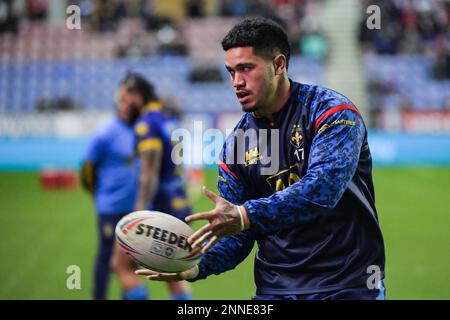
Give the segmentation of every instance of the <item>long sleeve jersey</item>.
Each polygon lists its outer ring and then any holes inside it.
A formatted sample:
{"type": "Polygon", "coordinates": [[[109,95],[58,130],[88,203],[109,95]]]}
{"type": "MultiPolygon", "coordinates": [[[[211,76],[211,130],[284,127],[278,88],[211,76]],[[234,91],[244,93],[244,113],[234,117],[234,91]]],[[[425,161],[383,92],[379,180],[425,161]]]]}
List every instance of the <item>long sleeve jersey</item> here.
{"type": "Polygon", "coordinates": [[[306,294],[336,290],[364,285],[369,277],[368,266],[377,266],[384,278],[385,257],[383,237],[378,222],[372,178],[372,162],[365,125],[358,109],[344,96],[332,90],[317,86],[302,84],[291,81],[291,93],[287,103],[273,116],[274,122],[270,123],[250,113],[244,115],[224,144],[219,163],[218,187],[221,196],[234,204],[243,205],[248,212],[251,228],[234,236],[223,238],[204,255],[199,265],[200,272],[196,280],[232,269],[245,259],[251,251],[256,240],[258,246],[254,269],[257,294],[306,294]],[[269,168],[275,167],[273,174],[267,174],[269,168]],[[277,134],[271,134],[275,129],[277,134]]]}

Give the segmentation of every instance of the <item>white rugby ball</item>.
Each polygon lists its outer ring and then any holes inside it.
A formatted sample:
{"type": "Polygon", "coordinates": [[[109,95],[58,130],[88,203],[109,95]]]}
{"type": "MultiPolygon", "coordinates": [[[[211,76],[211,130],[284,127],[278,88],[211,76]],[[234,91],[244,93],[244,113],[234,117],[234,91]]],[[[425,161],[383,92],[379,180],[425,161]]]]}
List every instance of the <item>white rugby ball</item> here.
{"type": "Polygon", "coordinates": [[[135,211],[123,217],[116,226],[115,233],[117,242],[121,249],[134,260],[139,264],[146,268],[160,272],[181,272],[191,268],[200,262],[200,248],[193,250],[187,242],[188,238],[194,231],[184,222],[170,215],[156,211],[135,211]]]}

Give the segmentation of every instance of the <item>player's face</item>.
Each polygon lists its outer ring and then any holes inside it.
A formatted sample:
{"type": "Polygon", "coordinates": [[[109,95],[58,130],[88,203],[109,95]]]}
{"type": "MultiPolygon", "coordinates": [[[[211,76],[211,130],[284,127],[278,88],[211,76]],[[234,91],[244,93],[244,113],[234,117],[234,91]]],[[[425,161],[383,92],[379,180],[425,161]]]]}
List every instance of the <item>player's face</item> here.
{"type": "Polygon", "coordinates": [[[248,112],[262,111],[268,108],[275,95],[276,81],[274,75],[273,66],[272,62],[258,55],[254,54],[252,47],[239,47],[230,49],[225,52],[225,57],[226,67],[230,74],[232,83],[237,97],[242,107],[243,111],[248,112]]]}
{"type": "Polygon", "coordinates": [[[117,94],[118,112],[118,116],[124,121],[131,124],[137,119],[139,112],[133,104],[133,97],[128,91],[127,87],[123,85],[119,87],[117,94]]]}

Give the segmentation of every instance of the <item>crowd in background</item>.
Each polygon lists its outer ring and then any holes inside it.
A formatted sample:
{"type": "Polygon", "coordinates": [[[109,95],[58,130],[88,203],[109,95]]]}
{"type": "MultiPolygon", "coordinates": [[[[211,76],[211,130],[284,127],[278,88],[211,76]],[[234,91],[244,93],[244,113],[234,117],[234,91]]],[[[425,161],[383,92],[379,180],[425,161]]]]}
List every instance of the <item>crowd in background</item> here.
{"type": "MultiPolygon", "coordinates": [[[[207,10],[206,0],[184,0],[184,7],[185,18],[230,17],[261,15],[272,18],[284,26],[287,30],[292,43],[293,54],[301,54],[306,56],[322,58],[328,55],[328,42],[320,27],[320,22],[317,15],[324,0],[219,0],[213,10],[207,10]]],[[[116,32],[124,19],[138,19],[147,33],[155,33],[159,37],[169,38],[176,43],[176,52],[185,53],[179,34],[179,21],[175,21],[172,17],[156,14],[154,0],[68,0],[66,5],[78,5],[80,8],[83,25],[88,25],[90,30],[94,32],[116,32]]],[[[49,4],[48,0],[24,0],[25,4],[21,10],[18,8],[17,1],[9,0],[0,0],[0,32],[13,32],[17,33],[20,29],[20,21],[25,19],[32,20],[44,20],[48,17],[49,4]]],[[[136,34],[130,42],[130,48],[120,48],[118,55],[123,56],[136,53],[145,56],[155,53],[144,43],[147,39],[136,34]]]]}
{"type": "MultiPolygon", "coordinates": [[[[359,32],[359,39],[366,64],[366,79],[369,107],[369,111],[375,127],[385,128],[385,119],[396,119],[397,115],[413,110],[422,111],[450,110],[450,95],[448,89],[450,85],[450,1],[446,0],[362,0],[362,11],[359,32]],[[377,10],[367,10],[371,5],[376,5],[379,9],[379,28],[369,28],[367,22],[370,15],[377,15],[377,10]],[[372,64],[369,68],[367,63],[372,64]]],[[[375,27],[374,21],[373,17],[371,21],[375,27]]]]}
{"type": "Polygon", "coordinates": [[[363,13],[363,19],[361,19],[359,38],[365,52],[375,53],[382,55],[404,54],[413,55],[424,55],[430,57],[434,63],[433,74],[436,79],[450,79],[450,1],[444,0],[363,0],[362,7],[364,11],[371,5],[377,5],[380,9],[380,29],[369,29],[366,24],[367,13],[363,13]]]}

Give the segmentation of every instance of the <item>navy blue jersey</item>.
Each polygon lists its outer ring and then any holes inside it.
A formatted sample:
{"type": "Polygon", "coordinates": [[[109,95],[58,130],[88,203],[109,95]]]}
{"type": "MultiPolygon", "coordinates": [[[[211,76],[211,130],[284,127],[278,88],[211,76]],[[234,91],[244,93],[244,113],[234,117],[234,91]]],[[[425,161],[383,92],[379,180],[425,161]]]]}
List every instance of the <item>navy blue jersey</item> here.
{"type": "Polygon", "coordinates": [[[159,175],[160,179],[157,191],[153,203],[149,203],[147,208],[150,210],[156,210],[171,214],[181,219],[183,219],[192,212],[190,206],[184,187],[182,176],[182,167],[174,163],[171,158],[172,148],[171,133],[182,125],[175,117],[163,113],[162,106],[159,102],[151,102],[145,106],[144,113],[138,120],[135,126],[135,130],[136,148],[138,153],[154,149],[162,149],[162,157],[159,175]]]}
{"type": "Polygon", "coordinates": [[[211,274],[218,274],[235,267],[250,253],[256,240],[258,247],[254,266],[257,294],[306,294],[331,291],[365,285],[369,276],[366,269],[373,264],[381,270],[380,279],[384,277],[385,256],[383,239],[376,212],[372,179],[372,162],[365,125],[359,111],[346,97],[332,90],[316,86],[291,82],[291,95],[282,109],[273,115],[274,121],[270,123],[249,113],[244,115],[224,144],[219,169],[218,188],[222,197],[235,204],[245,205],[251,225],[250,229],[231,237],[224,237],[204,255],[199,265],[200,273],[196,279],[201,279],[211,274]],[[275,142],[269,133],[267,146],[245,138],[243,143],[239,142],[238,131],[247,132],[251,129],[279,130],[275,142]],[[272,174],[262,174],[262,168],[267,167],[267,155],[273,156],[268,151],[274,143],[279,145],[278,169],[272,174]]]}
{"type": "Polygon", "coordinates": [[[157,102],[151,102],[145,106],[144,113],[138,120],[135,126],[136,148],[138,153],[153,149],[162,149],[162,160],[160,170],[160,183],[163,184],[179,177],[179,173],[177,165],[171,160],[172,145],[171,136],[172,131],[180,125],[172,118],[162,112],[162,105],[157,102]]]}

